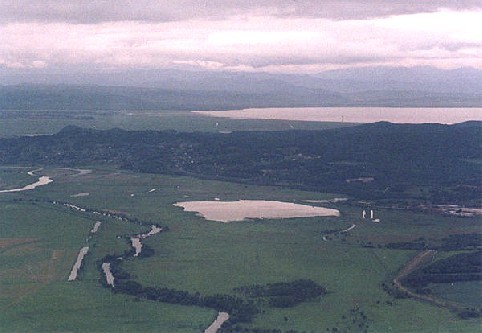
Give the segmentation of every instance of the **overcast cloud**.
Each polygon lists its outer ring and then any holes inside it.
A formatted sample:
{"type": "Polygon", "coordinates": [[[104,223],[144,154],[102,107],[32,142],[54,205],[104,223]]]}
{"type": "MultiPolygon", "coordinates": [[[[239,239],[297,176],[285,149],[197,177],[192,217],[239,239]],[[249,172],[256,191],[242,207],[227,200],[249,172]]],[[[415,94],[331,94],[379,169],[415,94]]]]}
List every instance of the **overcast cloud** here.
{"type": "Polygon", "coordinates": [[[315,72],[327,69],[355,66],[378,65],[406,66],[427,65],[448,68],[467,66],[482,68],[482,7],[480,1],[390,1],[374,0],[361,2],[353,0],[324,2],[295,0],[261,1],[149,1],[145,0],[129,1],[54,1],[0,0],[0,66],[11,68],[53,68],[75,66],[102,68],[158,68],[181,67],[230,70],[284,72],[315,72]]]}
{"type": "Polygon", "coordinates": [[[178,0],[162,0],[158,1],[148,0],[59,0],[0,0],[0,6],[2,10],[0,15],[2,22],[34,21],[51,22],[86,23],[97,23],[115,21],[142,21],[161,22],[196,18],[221,19],[231,16],[251,15],[290,17],[313,17],[339,20],[348,19],[361,19],[427,12],[433,12],[441,9],[464,10],[473,10],[482,7],[480,0],[439,0],[435,1],[413,0],[330,0],[326,1],[306,0],[178,0]]]}

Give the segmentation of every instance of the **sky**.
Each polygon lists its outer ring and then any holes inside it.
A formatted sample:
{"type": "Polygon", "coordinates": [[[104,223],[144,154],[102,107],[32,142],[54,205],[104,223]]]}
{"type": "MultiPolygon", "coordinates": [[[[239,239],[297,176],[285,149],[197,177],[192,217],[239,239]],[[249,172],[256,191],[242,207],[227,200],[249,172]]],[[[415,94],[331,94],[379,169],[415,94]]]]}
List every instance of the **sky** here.
{"type": "Polygon", "coordinates": [[[466,67],[482,68],[482,0],[426,0],[340,0],[336,1],[306,0],[218,0],[204,1],[182,0],[94,0],[0,0],[0,68],[12,70],[38,69],[67,71],[76,69],[105,70],[164,68],[281,73],[315,73],[332,69],[371,66],[431,66],[447,69],[466,67]]]}

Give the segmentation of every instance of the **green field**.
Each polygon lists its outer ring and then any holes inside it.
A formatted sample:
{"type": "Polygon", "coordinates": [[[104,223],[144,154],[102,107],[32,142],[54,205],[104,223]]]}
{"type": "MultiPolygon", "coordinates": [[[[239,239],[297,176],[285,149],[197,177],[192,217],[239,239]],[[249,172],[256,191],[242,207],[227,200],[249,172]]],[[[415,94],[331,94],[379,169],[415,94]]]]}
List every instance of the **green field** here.
{"type": "Polygon", "coordinates": [[[433,293],[451,301],[466,304],[472,307],[480,307],[482,302],[482,295],[480,291],[482,290],[482,281],[470,281],[468,282],[461,282],[450,284],[430,284],[430,288],[433,293]]]}
{"type": "Polygon", "coordinates": [[[46,204],[37,202],[20,202],[15,199],[30,200],[16,195],[14,199],[8,198],[13,194],[4,194],[0,199],[0,264],[2,268],[0,275],[0,332],[134,332],[140,330],[154,332],[160,331],[173,332],[199,332],[215,315],[213,310],[141,301],[121,295],[114,295],[100,285],[95,263],[103,253],[124,249],[125,241],[116,239],[117,234],[128,234],[137,232],[139,228],[133,225],[106,220],[99,231],[88,244],[92,248],[85,260],[78,281],[66,282],[70,270],[80,248],[86,244],[86,238],[93,224],[92,220],[46,204]]]}
{"type": "Polygon", "coordinates": [[[223,118],[216,118],[194,114],[188,111],[104,111],[62,111],[58,110],[50,111],[32,111],[12,110],[4,111],[0,110],[0,118],[5,112],[0,125],[0,138],[28,135],[49,134],[56,133],[68,125],[73,125],[86,128],[107,129],[116,127],[128,130],[174,130],[187,132],[202,131],[214,132],[231,131],[263,131],[300,129],[304,130],[316,130],[351,125],[349,124],[313,122],[274,120],[239,120],[223,118]]]}
{"type": "MultiPolygon", "coordinates": [[[[480,329],[480,319],[462,320],[449,310],[411,299],[394,299],[381,288],[415,252],[387,249],[380,246],[389,242],[413,240],[417,238],[438,239],[451,233],[476,232],[480,231],[480,220],[453,218],[403,211],[383,210],[375,212],[382,222],[378,224],[361,219],[361,208],[352,204],[326,204],[341,211],[341,218],[305,218],[227,223],[210,222],[171,204],[186,200],[208,200],[267,199],[301,203],[305,200],[321,200],[341,196],[337,194],[325,194],[178,177],[122,172],[116,170],[95,168],[90,174],[78,175],[74,170],[46,169],[41,172],[52,177],[55,182],[32,191],[0,194],[0,291],[0,332],[137,332],[202,332],[217,314],[211,309],[161,303],[113,293],[101,286],[97,261],[107,254],[121,253],[129,248],[129,243],[118,235],[132,235],[147,228],[106,217],[99,218],[103,223],[98,232],[86,243],[91,247],[77,281],[67,282],[68,275],[79,250],[83,246],[96,217],[88,213],[77,212],[49,202],[56,200],[94,209],[121,212],[131,217],[169,227],[169,231],[158,234],[143,242],[155,250],[155,255],[148,258],[130,258],[121,266],[144,286],[167,287],[208,295],[223,294],[238,295],[232,288],[250,285],[292,281],[296,279],[310,279],[325,287],[329,293],[323,297],[285,310],[264,306],[253,322],[243,327],[320,332],[337,327],[340,331],[355,332],[366,329],[370,332],[474,332],[480,329]],[[357,226],[344,236],[336,236],[328,242],[322,239],[322,231],[348,227],[353,224],[357,226]],[[83,196],[74,196],[79,193],[90,193],[83,196]]],[[[10,185],[24,186],[33,180],[24,176],[29,169],[8,169],[10,185]]],[[[463,295],[473,293],[473,286],[458,290],[463,295]]]]}
{"type": "Polygon", "coordinates": [[[7,190],[13,188],[19,188],[30,183],[35,182],[36,178],[27,174],[30,169],[23,167],[11,167],[1,168],[0,166],[0,190],[7,190]]]}

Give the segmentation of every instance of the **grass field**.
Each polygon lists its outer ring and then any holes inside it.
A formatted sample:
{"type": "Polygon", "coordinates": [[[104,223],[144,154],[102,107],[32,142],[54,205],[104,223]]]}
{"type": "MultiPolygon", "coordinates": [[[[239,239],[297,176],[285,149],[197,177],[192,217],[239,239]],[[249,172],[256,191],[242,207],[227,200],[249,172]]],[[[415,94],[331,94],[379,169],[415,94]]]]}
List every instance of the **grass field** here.
{"type": "Polygon", "coordinates": [[[138,226],[113,221],[105,221],[96,235],[89,243],[91,250],[85,259],[78,281],[66,282],[69,272],[80,248],[86,244],[86,238],[93,224],[92,220],[42,202],[14,201],[16,199],[32,200],[31,196],[8,193],[0,197],[0,286],[0,332],[135,332],[140,330],[150,332],[199,332],[216,315],[213,310],[140,301],[120,295],[115,295],[100,286],[98,273],[94,263],[109,251],[122,251],[126,244],[124,240],[117,240],[116,234],[130,234],[140,231],[138,226]]]}
{"type": "Polygon", "coordinates": [[[466,304],[469,306],[479,308],[477,307],[481,307],[482,301],[482,295],[480,291],[482,291],[482,281],[471,281],[467,282],[461,282],[450,284],[430,284],[429,286],[433,293],[451,301],[459,303],[466,304]],[[478,291],[480,292],[473,292],[478,291]]]}
{"type": "Polygon", "coordinates": [[[39,177],[34,177],[27,174],[30,169],[22,167],[0,167],[0,190],[5,190],[13,188],[20,188],[31,183],[35,182],[39,177]]]}
{"type": "Polygon", "coordinates": [[[188,111],[135,111],[129,112],[121,111],[20,111],[3,111],[8,113],[2,118],[0,129],[0,137],[6,137],[41,134],[54,134],[69,124],[87,128],[108,129],[117,127],[128,130],[174,130],[187,132],[200,131],[216,132],[221,131],[249,131],[253,130],[264,131],[297,129],[314,130],[346,126],[350,124],[294,121],[272,120],[240,120],[216,118],[194,114],[188,111]],[[48,112],[48,116],[44,115],[48,112]]]}
{"type": "MultiPolygon", "coordinates": [[[[265,307],[248,327],[319,332],[336,327],[341,331],[356,332],[368,325],[368,332],[475,332],[480,330],[480,320],[462,320],[448,310],[410,299],[395,299],[383,291],[381,284],[391,278],[416,252],[378,248],[388,242],[413,240],[417,238],[438,239],[451,233],[480,232],[480,220],[453,218],[403,211],[383,210],[375,212],[382,222],[378,224],[361,219],[361,207],[339,203],[326,205],[341,210],[341,217],[274,220],[261,220],[223,224],[205,220],[172,205],[177,201],[194,200],[227,200],[250,199],[280,200],[301,203],[305,200],[323,200],[341,196],[337,194],[325,194],[178,177],[122,172],[109,169],[94,169],[92,173],[79,176],[72,171],[47,169],[43,171],[54,179],[53,183],[28,192],[0,194],[0,248],[1,271],[0,276],[0,331],[13,332],[91,331],[108,332],[201,332],[216,315],[213,310],[144,301],[111,292],[100,286],[96,261],[107,254],[121,253],[130,246],[125,239],[115,237],[137,233],[145,227],[104,218],[98,233],[88,242],[91,247],[77,281],[67,282],[68,273],[94,222],[92,216],[50,204],[49,200],[65,201],[80,206],[126,213],[131,217],[168,226],[170,230],[143,241],[155,250],[155,255],[148,258],[128,260],[121,265],[145,286],[164,286],[209,295],[220,293],[236,295],[233,288],[247,285],[310,279],[326,287],[329,293],[325,297],[287,309],[265,307]],[[343,229],[357,224],[346,236],[334,237],[329,242],[322,239],[323,230],[343,229]],[[89,196],[72,197],[79,193],[89,193],[89,196]]],[[[16,169],[18,174],[12,184],[23,183],[22,174],[29,170],[16,169]]],[[[472,287],[466,287],[461,294],[473,292],[472,287]]]]}

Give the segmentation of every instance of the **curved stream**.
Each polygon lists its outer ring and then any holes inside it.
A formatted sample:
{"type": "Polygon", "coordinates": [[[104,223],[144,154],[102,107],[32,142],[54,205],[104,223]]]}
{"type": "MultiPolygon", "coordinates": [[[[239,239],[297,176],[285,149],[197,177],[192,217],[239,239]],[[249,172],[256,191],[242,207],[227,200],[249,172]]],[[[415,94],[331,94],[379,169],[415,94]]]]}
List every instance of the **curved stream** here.
{"type": "MultiPolygon", "coordinates": [[[[10,189],[6,190],[0,190],[0,193],[9,193],[20,192],[30,190],[32,190],[40,186],[43,186],[53,182],[53,178],[52,180],[49,176],[40,176],[37,181],[31,184],[25,186],[21,188],[10,189]]],[[[79,176],[87,174],[92,172],[92,170],[88,169],[81,169],[63,168],[79,172],[73,176],[79,176]]],[[[36,174],[35,173],[42,170],[42,168],[38,169],[35,169],[26,173],[30,176],[36,176],[36,174]]]]}
{"type": "MultiPolygon", "coordinates": [[[[162,231],[162,228],[155,225],[151,225],[151,230],[147,233],[131,237],[131,242],[136,252],[135,252],[134,256],[138,256],[142,250],[142,244],[141,239],[145,239],[162,231]]],[[[47,176],[40,176],[37,181],[33,183],[20,188],[4,190],[0,190],[0,193],[11,193],[32,190],[40,186],[44,186],[54,181],[47,176]]],[[[88,253],[90,247],[86,246],[79,251],[77,259],[73,266],[68,278],[68,281],[75,281],[77,278],[79,269],[80,269],[84,256],[88,253]]],[[[219,312],[217,317],[204,332],[207,333],[216,333],[221,327],[223,323],[229,319],[229,314],[225,312],[219,312]]],[[[110,269],[111,263],[102,263],[102,269],[105,275],[107,284],[114,287],[114,277],[110,269]]],[[[102,222],[97,221],[90,232],[92,233],[96,233],[102,222]]],[[[79,172],[78,176],[91,172],[91,170],[72,169],[79,172]]],[[[85,212],[86,210],[76,206],[67,204],[68,207],[85,212]]],[[[27,172],[29,176],[35,176],[35,172],[40,170],[38,169],[27,172]]],[[[153,192],[154,190],[149,191],[153,192]]]]}
{"type": "MultiPolygon", "coordinates": [[[[151,225],[151,229],[147,233],[139,234],[130,237],[131,244],[135,251],[132,257],[138,257],[142,250],[142,244],[141,240],[150,237],[160,232],[164,229],[156,225],[151,225]]],[[[207,329],[204,330],[204,333],[216,333],[227,320],[229,320],[230,315],[226,312],[218,312],[217,316],[207,329]]],[[[115,287],[115,283],[114,285],[115,278],[111,270],[111,262],[102,262],[101,268],[105,276],[105,280],[107,285],[113,288],[115,287]]],[[[121,261],[123,258],[122,256],[116,259],[121,261]]],[[[96,224],[96,225],[101,222],[97,222],[96,224]]]]}

